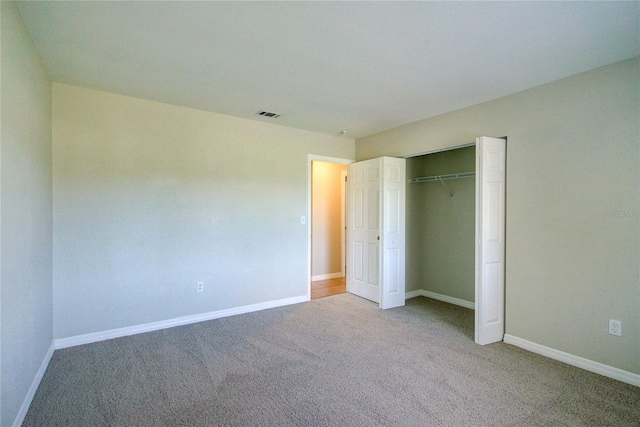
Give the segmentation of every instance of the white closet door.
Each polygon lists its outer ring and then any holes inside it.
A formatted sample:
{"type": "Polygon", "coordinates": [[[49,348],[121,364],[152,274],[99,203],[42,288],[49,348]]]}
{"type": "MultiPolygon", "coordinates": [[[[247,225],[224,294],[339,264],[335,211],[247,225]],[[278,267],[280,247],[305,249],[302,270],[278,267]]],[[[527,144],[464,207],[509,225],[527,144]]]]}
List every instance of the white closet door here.
{"type": "Polygon", "coordinates": [[[476,166],[476,280],[475,342],[483,345],[504,340],[504,283],[505,261],[505,198],[506,140],[487,137],[481,137],[476,140],[477,161],[476,166]]]}
{"type": "Polygon", "coordinates": [[[349,190],[347,272],[347,291],[380,304],[381,308],[389,308],[404,305],[405,293],[404,254],[405,208],[405,160],[384,157],[350,164],[348,186],[349,190]]]}
{"type": "Polygon", "coordinates": [[[406,188],[406,159],[383,157],[383,183],[382,230],[381,244],[382,252],[382,277],[383,277],[380,307],[386,309],[405,305],[405,210],[406,188]]]}

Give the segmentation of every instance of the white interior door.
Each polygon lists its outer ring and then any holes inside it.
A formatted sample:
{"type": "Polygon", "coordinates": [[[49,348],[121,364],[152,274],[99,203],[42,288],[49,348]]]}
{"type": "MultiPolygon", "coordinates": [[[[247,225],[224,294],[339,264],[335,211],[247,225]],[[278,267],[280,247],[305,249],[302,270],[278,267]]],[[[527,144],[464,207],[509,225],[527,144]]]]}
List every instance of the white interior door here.
{"type": "Polygon", "coordinates": [[[350,164],[348,173],[349,179],[349,209],[348,243],[347,291],[375,302],[380,303],[380,271],[379,267],[380,253],[380,193],[381,183],[380,179],[382,160],[379,158],[350,164]]]}
{"type": "Polygon", "coordinates": [[[476,250],[475,299],[476,303],[475,318],[475,342],[482,345],[504,340],[504,282],[505,260],[505,228],[506,140],[487,137],[481,137],[476,140],[477,159],[476,169],[476,250]]]}
{"type": "Polygon", "coordinates": [[[406,183],[405,160],[385,157],[354,163],[349,165],[348,198],[349,207],[348,212],[347,291],[380,304],[381,308],[390,308],[405,305],[405,205],[406,183]]]}

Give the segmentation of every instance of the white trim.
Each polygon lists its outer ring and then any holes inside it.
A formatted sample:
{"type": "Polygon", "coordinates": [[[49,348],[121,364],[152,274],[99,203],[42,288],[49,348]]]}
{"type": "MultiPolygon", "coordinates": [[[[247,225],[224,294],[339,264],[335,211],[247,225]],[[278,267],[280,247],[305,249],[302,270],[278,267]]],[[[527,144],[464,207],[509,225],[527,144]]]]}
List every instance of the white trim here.
{"type": "Polygon", "coordinates": [[[402,156],[399,157],[407,159],[411,158],[416,157],[448,151],[464,148],[476,145],[476,141],[473,142],[454,146],[446,147],[425,152],[418,153],[402,156]]]}
{"type": "Polygon", "coordinates": [[[310,301],[308,295],[295,297],[243,306],[211,312],[181,317],[155,322],[93,333],[74,336],[55,340],[55,349],[61,349],[101,341],[174,327],[242,314],[283,306],[310,301]]]}
{"type": "Polygon", "coordinates": [[[346,277],[346,213],[347,203],[346,199],[347,191],[347,187],[348,165],[347,169],[341,171],[341,226],[341,269],[342,277],[346,277]]]}
{"type": "Polygon", "coordinates": [[[413,298],[419,296],[423,296],[429,298],[460,306],[466,308],[475,310],[475,303],[470,301],[465,300],[440,294],[433,292],[421,289],[405,293],[405,299],[413,298]]]}
{"type": "Polygon", "coordinates": [[[311,280],[312,282],[316,281],[333,279],[340,278],[344,277],[344,274],[341,272],[338,272],[334,273],[324,274],[311,276],[311,280]]]}
{"type": "Polygon", "coordinates": [[[356,161],[354,159],[340,158],[324,156],[309,154],[308,155],[308,159],[309,163],[312,161],[317,161],[333,163],[342,164],[343,164],[347,165],[356,161]]]}
{"type": "Polygon", "coordinates": [[[415,291],[410,291],[405,293],[405,300],[413,298],[420,296],[424,296],[422,292],[424,292],[421,290],[413,290],[415,291]]]}
{"type": "Polygon", "coordinates": [[[538,344],[509,334],[504,334],[504,342],[524,349],[568,364],[592,372],[635,386],[640,387],[640,375],[574,355],[538,344]]]}
{"type": "Polygon", "coordinates": [[[34,378],[30,387],[14,420],[13,425],[15,427],[21,426],[28,412],[30,406],[42,379],[53,355],[55,348],[54,343],[52,342],[34,378]]]}

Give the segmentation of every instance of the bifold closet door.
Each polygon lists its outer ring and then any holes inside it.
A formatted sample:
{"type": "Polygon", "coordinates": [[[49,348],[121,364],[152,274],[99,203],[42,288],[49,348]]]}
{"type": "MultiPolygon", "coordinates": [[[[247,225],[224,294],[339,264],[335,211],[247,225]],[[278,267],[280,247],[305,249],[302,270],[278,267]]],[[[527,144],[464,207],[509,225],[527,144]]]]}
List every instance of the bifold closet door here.
{"type": "Polygon", "coordinates": [[[390,308],[404,305],[405,299],[405,210],[406,182],[405,159],[383,157],[349,164],[348,196],[347,261],[347,291],[380,304],[381,308],[390,308]]]}
{"type": "Polygon", "coordinates": [[[475,296],[476,305],[475,316],[475,342],[482,345],[504,340],[504,314],[505,232],[506,151],[506,140],[497,138],[481,137],[476,140],[476,253],[475,296]]]}

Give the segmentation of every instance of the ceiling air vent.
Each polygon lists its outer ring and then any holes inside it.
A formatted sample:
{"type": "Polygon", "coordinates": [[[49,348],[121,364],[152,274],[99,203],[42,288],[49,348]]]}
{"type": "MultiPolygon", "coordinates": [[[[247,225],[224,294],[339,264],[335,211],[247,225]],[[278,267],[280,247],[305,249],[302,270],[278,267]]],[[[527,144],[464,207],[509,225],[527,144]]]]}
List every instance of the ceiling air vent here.
{"type": "Polygon", "coordinates": [[[264,111],[260,111],[256,113],[256,115],[271,118],[277,118],[281,116],[281,114],[273,112],[264,111]]]}

